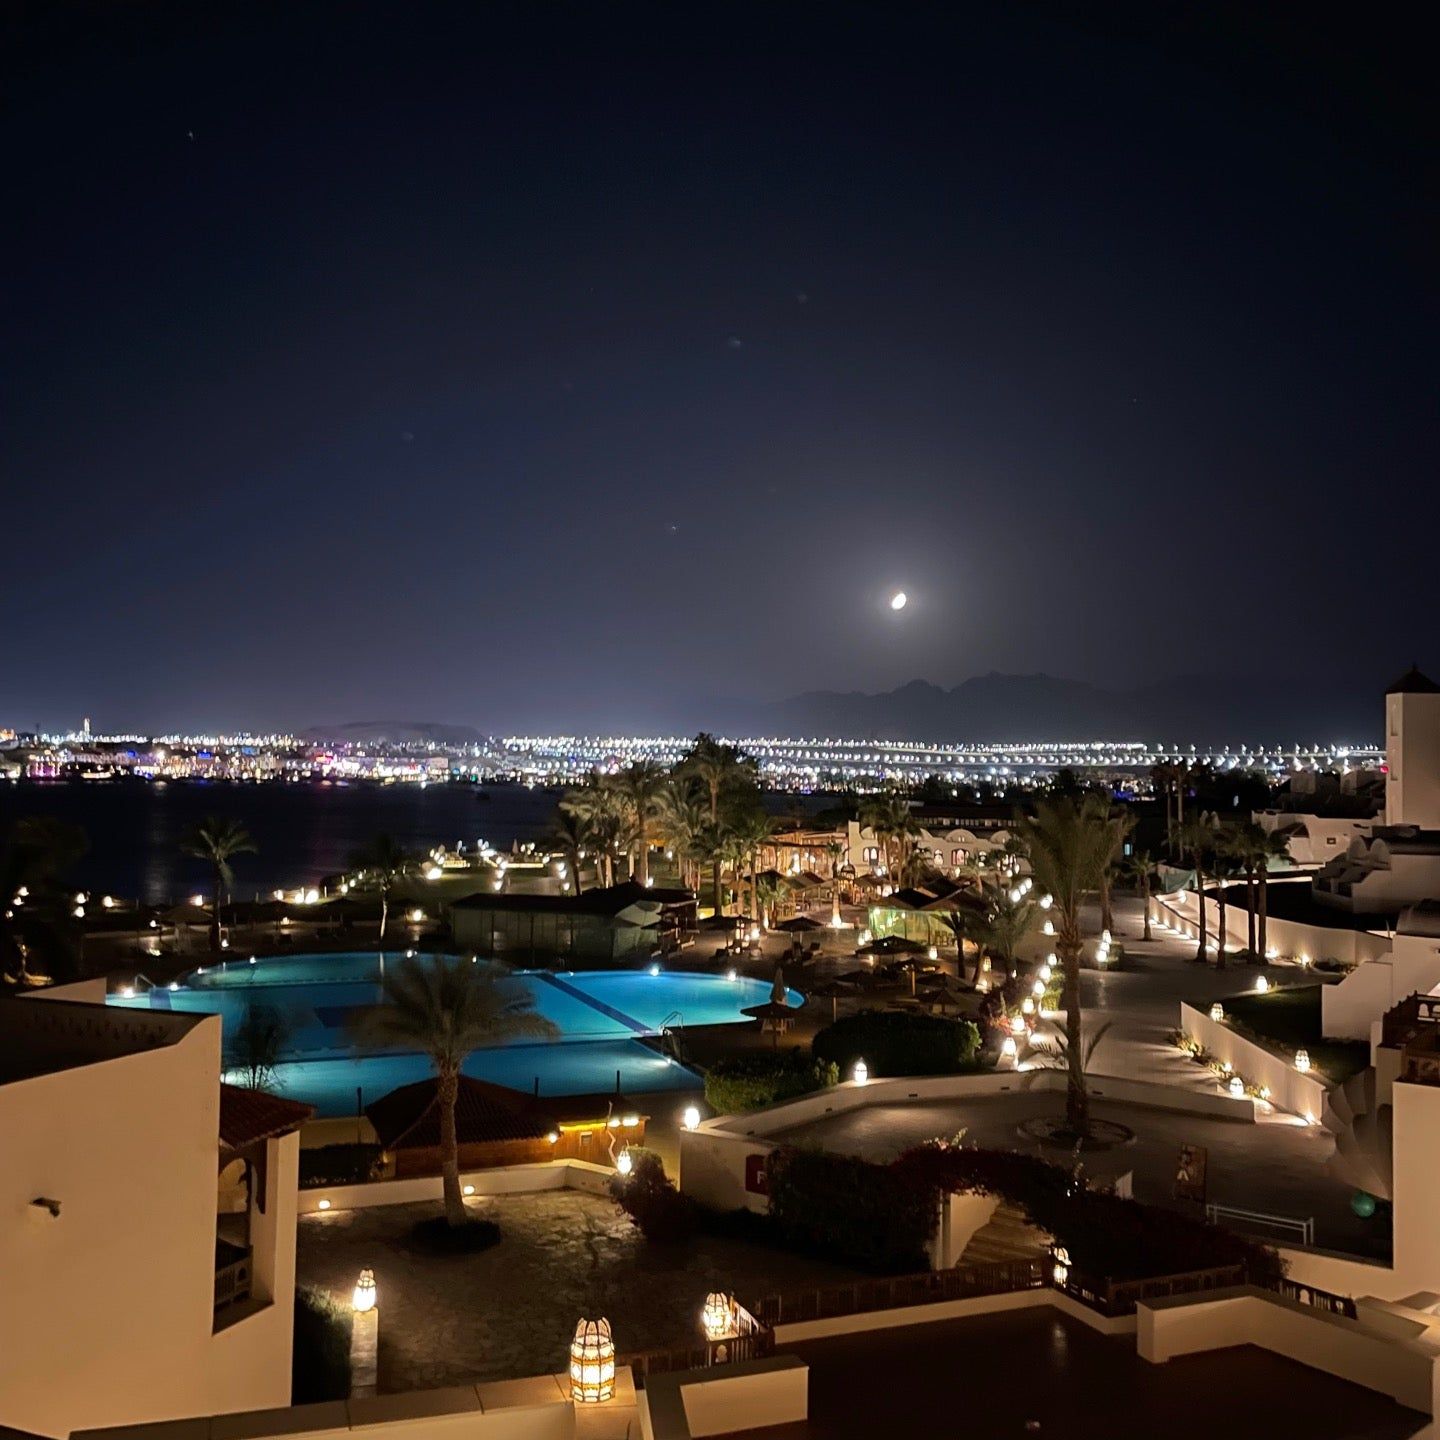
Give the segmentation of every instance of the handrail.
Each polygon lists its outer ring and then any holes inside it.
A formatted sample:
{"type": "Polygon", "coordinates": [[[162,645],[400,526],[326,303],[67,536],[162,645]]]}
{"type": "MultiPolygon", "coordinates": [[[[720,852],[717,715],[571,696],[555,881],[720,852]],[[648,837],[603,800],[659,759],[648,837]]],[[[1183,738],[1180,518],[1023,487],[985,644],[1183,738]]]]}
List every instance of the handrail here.
{"type": "Polygon", "coordinates": [[[1267,1225],[1297,1234],[1306,1247],[1314,1247],[1314,1217],[1308,1217],[1304,1219],[1249,1210],[1211,1203],[1206,1205],[1206,1217],[1210,1223],[1219,1224],[1223,1218],[1253,1225],[1267,1225]]]}
{"type": "Polygon", "coordinates": [[[1353,1320],[1359,1317],[1354,1298],[1282,1277],[1265,1281],[1263,1287],[1271,1290],[1283,1297],[1326,1313],[1337,1314],[1353,1320]]]}

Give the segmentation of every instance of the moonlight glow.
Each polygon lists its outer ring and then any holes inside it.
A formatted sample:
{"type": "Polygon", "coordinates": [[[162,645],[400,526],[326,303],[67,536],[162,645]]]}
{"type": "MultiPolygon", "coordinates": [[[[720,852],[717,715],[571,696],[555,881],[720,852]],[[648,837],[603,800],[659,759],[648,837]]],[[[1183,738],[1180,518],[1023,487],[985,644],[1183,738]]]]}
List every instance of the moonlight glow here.
{"type": "Polygon", "coordinates": [[[891,599],[889,603],[892,610],[897,612],[904,609],[907,603],[908,598],[905,592],[901,591],[895,594],[891,599]]]}

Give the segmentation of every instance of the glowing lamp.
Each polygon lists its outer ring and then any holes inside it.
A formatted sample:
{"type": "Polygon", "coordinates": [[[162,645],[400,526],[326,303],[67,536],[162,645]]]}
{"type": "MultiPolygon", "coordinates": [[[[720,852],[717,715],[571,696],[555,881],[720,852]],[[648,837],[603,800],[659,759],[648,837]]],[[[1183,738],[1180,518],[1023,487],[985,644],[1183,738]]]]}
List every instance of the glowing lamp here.
{"type": "Polygon", "coordinates": [[[420,923],[424,921],[425,915],[423,910],[417,907],[410,912],[410,919],[412,923],[420,923]]]}
{"type": "Polygon", "coordinates": [[[657,963],[652,963],[649,968],[649,973],[651,977],[659,977],[661,973],[661,966],[657,963]]]}
{"type": "Polygon", "coordinates": [[[927,957],[930,961],[934,961],[938,959],[938,948],[933,945],[928,947],[927,953],[927,957]]]}
{"type": "Polygon", "coordinates": [[[1307,1050],[1302,1048],[1297,1050],[1294,1063],[1297,1070],[1302,1073],[1307,1073],[1311,1067],[1311,1062],[1307,1050]]]}
{"type": "Polygon", "coordinates": [[[856,1060],[852,1073],[854,1084],[863,1086],[868,1082],[869,1074],[866,1061],[862,1058],[856,1060]]]}
{"type": "Polygon", "coordinates": [[[1056,1247],[1052,1253],[1052,1275],[1054,1283],[1058,1288],[1064,1288],[1068,1280],[1070,1260],[1066,1247],[1056,1247]]]}
{"type": "Polygon", "coordinates": [[[1234,1098],[1240,1099],[1244,1097],[1245,1091],[1244,1083],[1240,1076],[1234,1074],[1229,1082],[1228,1086],[1229,1094],[1234,1098]]]}
{"type": "Polygon", "coordinates": [[[726,979],[730,982],[736,982],[738,978],[738,971],[734,968],[732,968],[727,971],[726,979]]]}
{"type": "Polygon", "coordinates": [[[1043,996],[1046,990],[1045,979],[1037,978],[1032,986],[1032,993],[1037,999],[1043,996]]]}
{"type": "Polygon", "coordinates": [[[1262,976],[1257,979],[1255,988],[1257,994],[1263,994],[1267,993],[1270,987],[1267,977],[1262,976]]]}
{"type": "Polygon", "coordinates": [[[361,1269],[352,1297],[352,1310],[359,1315],[373,1310],[377,1302],[377,1287],[372,1269],[361,1269]]]}
{"type": "Polygon", "coordinates": [[[552,1130],[547,1133],[546,1138],[547,1142],[552,1146],[557,1144],[560,1137],[558,1131],[552,1130]]]}
{"type": "Polygon", "coordinates": [[[462,1192],[464,1196],[469,1197],[475,1195],[475,1188],[473,1184],[467,1184],[462,1187],[462,1192]]]}
{"type": "Polygon", "coordinates": [[[321,1211],[327,1211],[331,1209],[332,1202],[328,1199],[323,1198],[318,1201],[317,1208],[321,1211]]]}
{"type": "Polygon", "coordinates": [[[622,1176],[627,1176],[633,1171],[633,1160],[627,1148],[622,1150],[616,1160],[616,1170],[622,1176]]]}
{"type": "Polygon", "coordinates": [[[1035,1013],[1035,1002],[1033,996],[1027,996],[1022,1000],[1021,1010],[1023,1015],[1031,1015],[1035,1013]]]}
{"type": "Polygon", "coordinates": [[[1048,937],[1053,937],[1055,933],[1054,922],[1047,919],[1042,926],[1042,933],[1048,937]]]}
{"type": "Polygon", "coordinates": [[[577,1325],[570,1347],[570,1374],[573,1402],[583,1404],[601,1403],[612,1399],[615,1391],[615,1350],[609,1321],[603,1317],[597,1320],[581,1320],[577,1325]]]}
{"type": "Polygon", "coordinates": [[[708,1340],[717,1341],[729,1335],[732,1330],[732,1320],[731,1303],[729,1297],[719,1292],[712,1292],[707,1295],[701,1316],[703,1329],[708,1340]]]}
{"type": "Polygon", "coordinates": [[[1010,1019],[1010,1029],[1012,1036],[1021,1036],[1027,1033],[1027,1027],[1023,1015],[1017,1014],[1010,1019]]]}
{"type": "Polygon", "coordinates": [[[1224,1021],[1225,1015],[1223,1006],[1218,1000],[1211,1005],[1209,1012],[1209,1017],[1213,1022],[1220,1023],[1224,1021]]]}
{"type": "Polygon", "coordinates": [[[1016,1039],[1012,1036],[1007,1036],[1002,1043],[1000,1052],[1003,1059],[1015,1060],[1018,1053],[1018,1049],[1016,1039]]]}
{"type": "Polygon", "coordinates": [[[692,1105],[685,1108],[682,1115],[682,1125],[685,1130],[692,1131],[697,1129],[702,1119],[698,1107],[692,1105]]]}

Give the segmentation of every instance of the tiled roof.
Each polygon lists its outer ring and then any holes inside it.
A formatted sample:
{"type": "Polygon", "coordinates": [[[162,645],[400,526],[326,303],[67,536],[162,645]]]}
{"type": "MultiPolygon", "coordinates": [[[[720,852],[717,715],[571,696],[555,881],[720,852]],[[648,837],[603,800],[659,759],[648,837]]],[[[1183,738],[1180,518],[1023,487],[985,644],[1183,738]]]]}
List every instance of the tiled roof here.
{"type": "Polygon", "coordinates": [[[261,1140],[285,1134],[299,1128],[314,1112],[313,1106],[275,1096],[264,1091],[222,1084],[220,1088],[219,1140],[223,1149],[237,1150],[261,1140]]]}

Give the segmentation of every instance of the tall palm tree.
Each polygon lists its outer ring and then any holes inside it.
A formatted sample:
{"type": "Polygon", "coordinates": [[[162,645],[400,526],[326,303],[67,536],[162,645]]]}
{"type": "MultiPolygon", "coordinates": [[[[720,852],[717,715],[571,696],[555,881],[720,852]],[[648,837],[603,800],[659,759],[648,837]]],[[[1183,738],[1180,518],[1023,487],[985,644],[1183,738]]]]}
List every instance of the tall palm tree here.
{"type": "Polygon", "coordinates": [[[972,934],[1004,969],[1007,973],[1013,968],[1019,945],[1034,926],[1038,907],[1035,902],[1025,899],[1012,901],[1007,891],[1002,888],[989,897],[988,903],[972,934]]]}
{"type": "Polygon", "coordinates": [[[618,775],[618,789],[629,811],[636,862],[632,867],[636,879],[644,886],[649,881],[649,851],[656,820],[657,800],[666,782],[667,771],[652,760],[638,760],[618,775]]]}
{"type": "Polygon", "coordinates": [[[903,875],[918,827],[907,799],[901,795],[892,793],[873,797],[862,807],[859,818],[862,825],[871,829],[884,856],[887,871],[899,881],[903,881],[903,875]]]}
{"type": "Polygon", "coordinates": [[[205,818],[184,837],[181,847],[184,853],[207,862],[212,868],[212,909],[210,927],[210,944],[213,952],[221,949],[221,907],[225,892],[234,884],[234,874],[230,862],[236,855],[256,853],[257,847],[245,826],[235,819],[211,815],[205,818]]]}
{"type": "Polygon", "coordinates": [[[954,936],[957,949],[957,976],[964,977],[964,944],[968,940],[975,944],[975,966],[973,979],[978,985],[983,969],[983,946],[980,942],[985,933],[985,924],[988,906],[979,893],[964,891],[951,897],[950,902],[955,908],[940,913],[939,919],[954,936]]]}
{"type": "Polygon", "coordinates": [[[759,849],[773,834],[771,819],[761,809],[747,809],[735,817],[730,833],[733,857],[738,861],[735,871],[738,888],[741,865],[749,876],[750,917],[757,922],[760,918],[756,881],[759,849]]]}
{"type": "Polygon", "coordinates": [[[395,888],[418,871],[418,860],[404,851],[390,834],[380,834],[366,847],[351,856],[352,886],[375,891],[380,896],[381,908],[379,939],[383,942],[386,935],[390,900],[395,888]]]}
{"type": "Polygon", "coordinates": [[[17,985],[43,977],[58,980],[73,979],[79,970],[80,942],[72,892],[64,885],[66,875],[88,847],[83,830],[65,822],[45,817],[31,817],[14,821],[0,838],[0,978],[17,985]]]}
{"type": "Polygon", "coordinates": [[[1108,857],[1101,868],[1098,885],[1101,927],[1103,931],[1114,931],[1112,899],[1112,886],[1122,859],[1124,843],[1134,828],[1134,818],[1118,807],[1113,806],[1103,797],[1091,795],[1083,802],[1088,814],[1106,826],[1109,839],[1108,857]]]}
{"type": "Polygon", "coordinates": [[[1183,850],[1189,857],[1195,871],[1199,914],[1197,946],[1195,961],[1206,964],[1208,945],[1208,921],[1204,894],[1205,872],[1214,843],[1214,819],[1202,814],[1189,820],[1179,832],[1179,842],[1183,850]]]}
{"type": "Polygon", "coordinates": [[[1055,925],[1056,952],[1064,975],[1067,1076],[1066,1118],[1068,1127],[1079,1136],[1088,1133],[1088,1094],[1084,1064],[1089,1055],[1084,1043],[1080,994],[1081,908],[1088,893],[1098,885],[1101,868],[1107,863],[1112,837],[1106,819],[1068,799],[1039,801],[1032,816],[1021,821],[1021,831],[1028,843],[1032,871],[1037,887],[1052,896],[1051,914],[1055,925]]]}
{"type": "MultiPolygon", "coordinates": [[[[724,802],[752,793],[758,788],[755,764],[736,747],[721,743],[707,733],[701,731],[676,769],[677,775],[694,778],[699,782],[707,799],[709,839],[715,842],[727,820],[724,802]]],[[[723,909],[722,872],[724,860],[722,845],[712,844],[709,851],[711,857],[713,913],[718,917],[723,909]]]]}
{"type": "Polygon", "coordinates": [[[675,856],[684,886],[698,888],[697,857],[702,832],[708,821],[708,812],[696,781],[672,777],[657,797],[657,832],[665,845],[675,856]]]}
{"type": "Polygon", "coordinates": [[[495,968],[438,957],[408,957],[389,969],[382,980],[382,1004],[361,1012],[357,1026],[360,1036],[371,1044],[425,1054],[435,1069],[440,1116],[442,1183],[446,1221],[454,1228],[467,1222],[460,1182],[455,1113],[459,1074],[466,1059],[477,1048],[513,1037],[554,1038],[559,1032],[552,1022],[535,1012],[531,994],[495,968]]]}
{"type": "Polygon", "coordinates": [[[565,858],[566,866],[573,878],[574,893],[578,895],[583,889],[581,866],[585,853],[586,836],[584,826],[571,811],[558,807],[549,829],[549,839],[565,858]]]}
{"type": "Polygon", "coordinates": [[[1142,900],[1143,930],[1142,938],[1149,942],[1152,937],[1151,919],[1149,909],[1151,880],[1154,872],[1154,859],[1148,851],[1135,851],[1124,861],[1124,873],[1142,900]]]}
{"type": "Polygon", "coordinates": [[[614,884],[614,857],[617,850],[628,840],[630,828],[627,824],[623,804],[616,787],[608,778],[596,774],[584,785],[565,794],[559,803],[561,810],[573,816],[582,829],[586,850],[595,858],[597,884],[606,887],[614,884]]]}
{"type": "Polygon", "coordinates": [[[1252,821],[1246,821],[1231,827],[1227,838],[1229,851],[1245,878],[1247,906],[1247,950],[1253,961],[1257,953],[1257,870],[1267,859],[1264,829],[1252,821]]]}
{"type": "Polygon", "coordinates": [[[830,862],[830,870],[832,901],[831,927],[839,929],[842,922],[840,903],[840,864],[847,851],[843,843],[833,840],[826,843],[824,847],[825,853],[830,862]]]}
{"type": "Polygon", "coordinates": [[[1257,865],[1257,950],[1262,960],[1268,957],[1268,884],[1269,862],[1273,859],[1289,859],[1289,842],[1287,836],[1277,831],[1267,831],[1264,840],[1264,853],[1259,859],[1257,865]]]}

